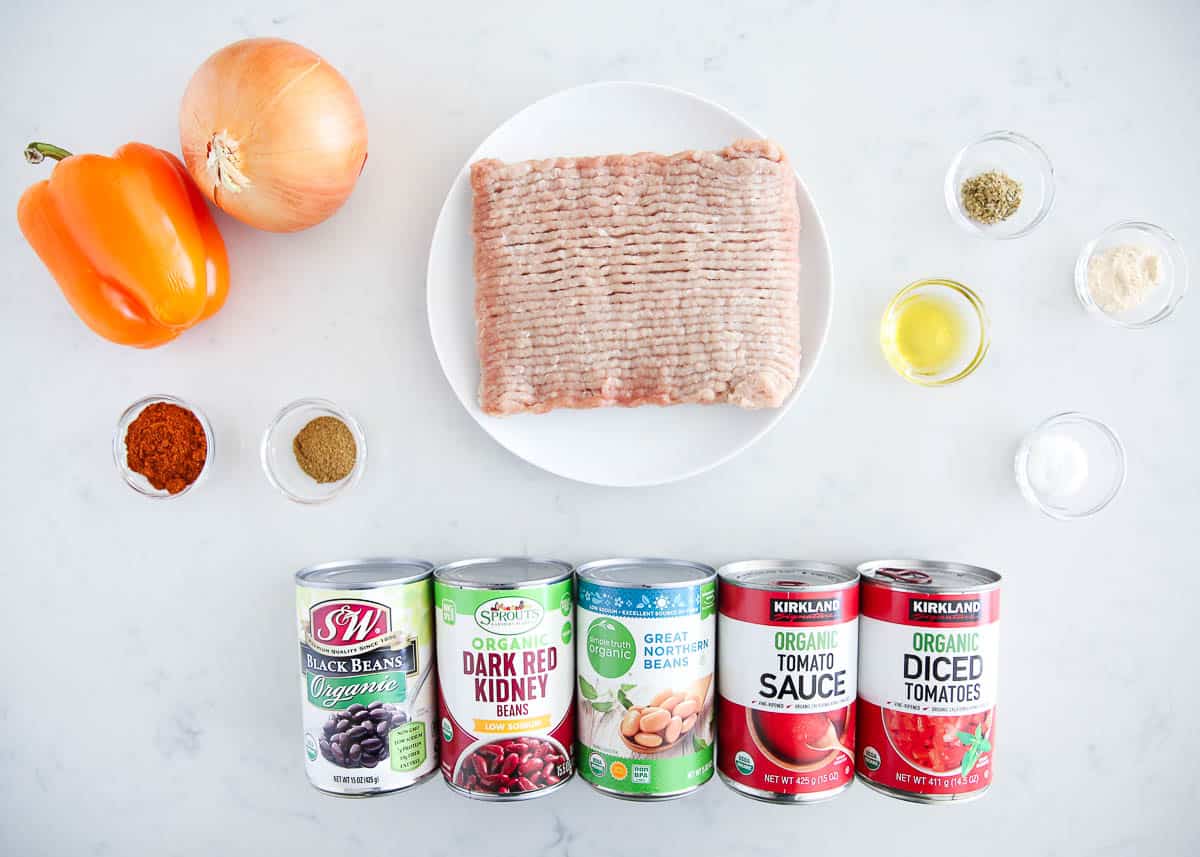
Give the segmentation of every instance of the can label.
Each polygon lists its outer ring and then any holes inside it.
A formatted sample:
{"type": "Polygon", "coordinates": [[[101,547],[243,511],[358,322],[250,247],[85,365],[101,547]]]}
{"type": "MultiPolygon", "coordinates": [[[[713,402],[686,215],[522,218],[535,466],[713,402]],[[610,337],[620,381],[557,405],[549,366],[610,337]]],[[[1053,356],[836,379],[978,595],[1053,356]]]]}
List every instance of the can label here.
{"type": "Polygon", "coordinates": [[[306,772],[314,785],[323,790],[347,795],[396,790],[414,784],[437,766],[434,733],[434,657],[432,631],[431,580],[364,590],[334,590],[297,587],[297,615],[300,644],[301,690],[306,772]]]}
{"type": "Polygon", "coordinates": [[[858,589],[822,590],[814,588],[765,590],[742,587],[723,580],[720,587],[719,650],[719,715],[718,766],[726,779],[753,789],[784,795],[808,795],[818,799],[845,786],[853,780],[858,639],[857,635],[858,589]]]}
{"type": "Polygon", "coordinates": [[[440,673],[439,695],[441,767],[446,780],[462,790],[500,798],[516,797],[556,785],[573,773],[574,712],[573,708],[574,630],[570,579],[543,586],[500,590],[461,588],[435,580],[437,644],[440,673]]]}
{"type": "Polygon", "coordinates": [[[689,587],[655,589],[602,586],[580,579],[579,586],[578,697],[581,777],[600,788],[628,795],[665,796],[693,789],[710,779],[713,772],[713,681],[715,665],[716,586],[713,580],[689,587]]]}
{"type": "Polygon", "coordinates": [[[999,633],[999,590],[973,593],[924,594],[867,584],[862,587],[858,730],[858,773],[872,782],[915,795],[948,796],[973,793],[989,786],[993,776],[999,633]]]}

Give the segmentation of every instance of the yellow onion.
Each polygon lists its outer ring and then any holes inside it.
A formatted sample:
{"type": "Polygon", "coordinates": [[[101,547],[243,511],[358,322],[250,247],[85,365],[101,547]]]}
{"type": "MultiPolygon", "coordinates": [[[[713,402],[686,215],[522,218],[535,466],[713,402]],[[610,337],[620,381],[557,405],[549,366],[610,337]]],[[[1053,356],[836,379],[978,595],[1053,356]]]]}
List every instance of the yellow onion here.
{"type": "Polygon", "coordinates": [[[298,44],[276,38],[257,38],[236,42],[211,55],[193,76],[184,95],[180,115],[182,153],[188,170],[203,193],[222,210],[251,226],[277,232],[293,232],[318,224],[334,213],[350,195],[367,157],[366,120],[353,90],[341,74],[318,55],[298,44]]]}

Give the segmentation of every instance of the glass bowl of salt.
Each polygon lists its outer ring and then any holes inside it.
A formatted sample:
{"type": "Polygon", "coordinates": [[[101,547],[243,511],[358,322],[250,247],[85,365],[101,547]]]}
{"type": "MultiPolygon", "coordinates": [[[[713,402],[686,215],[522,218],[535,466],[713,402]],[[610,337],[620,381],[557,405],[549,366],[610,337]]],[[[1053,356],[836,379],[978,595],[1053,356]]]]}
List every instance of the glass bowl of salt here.
{"type": "Polygon", "coordinates": [[[1123,445],[1114,431],[1102,421],[1077,412],[1065,412],[1051,417],[1032,430],[1023,440],[1015,456],[1015,475],[1020,490],[1029,503],[1051,517],[1066,520],[1090,517],[1106,507],[1120,492],[1126,477],[1126,459],[1123,445]]]}

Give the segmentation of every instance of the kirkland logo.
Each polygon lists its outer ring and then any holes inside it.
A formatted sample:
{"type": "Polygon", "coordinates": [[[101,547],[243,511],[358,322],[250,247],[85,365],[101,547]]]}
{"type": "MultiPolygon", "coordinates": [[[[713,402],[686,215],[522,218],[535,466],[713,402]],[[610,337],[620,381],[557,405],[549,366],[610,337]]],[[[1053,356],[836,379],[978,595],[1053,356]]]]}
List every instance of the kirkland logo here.
{"type": "Polygon", "coordinates": [[[802,623],[835,621],[841,618],[841,604],[839,598],[808,598],[806,599],[771,599],[770,608],[770,618],[771,622],[802,623]]]}
{"type": "Polygon", "coordinates": [[[981,599],[977,597],[947,600],[912,599],[909,603],[909,620],[951,624],[956,623],[974,623],[980,618],[982,607],[981,599]]]}

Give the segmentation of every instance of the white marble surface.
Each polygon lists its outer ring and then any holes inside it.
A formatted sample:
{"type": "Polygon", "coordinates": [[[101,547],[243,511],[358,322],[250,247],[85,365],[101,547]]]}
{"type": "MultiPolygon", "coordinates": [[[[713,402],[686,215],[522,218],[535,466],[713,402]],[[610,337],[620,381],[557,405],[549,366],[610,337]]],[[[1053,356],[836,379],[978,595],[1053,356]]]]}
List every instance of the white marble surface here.
{"type": "Polygon", "coordinates": [[[1112,329],[1082,314],[1070,287],[1076,250],[1110,221],[1144,217],[1173,229],[1199,264],[1200,8],[1193,2],[840,3],[518,4],[246,2],[202,3],[5,5],[0,14],[0,196],[0,347],[5,403],[0,418],[4,566],[0,602],[4,671],[0,697],[0,853],[13,855],[334,853],[600,855],[620,853],[1099,855],[1196,853],[1200,848],[1196,666],[1192,654],[1200,582],[1193,559],[1200,486],[1195,430],[1200,414],[1200,296],[1192,295],[1172,321],[1146,333],[1112,329]],[[298,726],[290,572],[313,561],[394,551],[439,559],[524,550],[582,560],[614,553],[662,553],[718,562],[765,553],[856,560],[898,554],[961,559],[1006,571],[998,781],[987,800],[942,812],[903,804],[859,788],[820,809],[783,809],[746,802],[714,782],[686,801],[647,807],[604,799],[579,782],[554,797],[514,807],[469,805],[435,782],[402,796],[350,803],[320,796],[304,782],[298,726]],[[727,104],[785,145],[822,208],[834,248],[837,284],[833,330],[819,371],[783,424],[749,452],[706,476],[655,490],[605,490],[566,482],[533,469],[500,449],[462,411],[439,372],[424,323],[424,265],[433,222],[451,177],[484,134],[533,98],[595,79],[643,79],[679,86],[727,104]],[[280,35],[311,45],[340,67],[359,92],[371,127],[371,159],[352,202],[327,225],[287,238],[253,231],[222,217],[236,281],[227,307],[202,328],[153,353],[116,349],[85,332],[18,233],[13,208],[22,188],[49,170],[24,166],[19,151],[30,138],[103,153],[132,138],[176,149],[176,109],[190,72],[212,50],[246,35],[280,35]],[[954,276],[979,288],[992,312],[995,345],[980,372],[953,390],[908,387],[887,369],[874,339],[882,305],[899,285],[928,274],[954,276]],[[963,235],[942,209],[941,174],[958,145],[999,126],[1022,130],[1045,145],[1058,168],[1058,207],[1033,236],[986,244],[963,235]],[[1088,523],[1058,524],[1025,507],[1011,476],[1011,454],[1025,429],[1064,408],[1109,419],[1129,446],[1129,483],[1113,507],[1088,523]],[[260,431],[279,405],[303,394],[333,397],[361,417],[372,443],[369,471],[356,490],[324,509],[289,505],[266,484],[255,457],[260,431]],[[201,404],[216,427],[216,468],[202,489],[176,503],[151,503],[130,492],[113,472],[109,435],[122,408],[148,391],[172,392],[201,404]]]}

